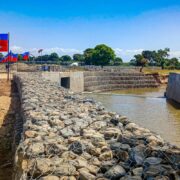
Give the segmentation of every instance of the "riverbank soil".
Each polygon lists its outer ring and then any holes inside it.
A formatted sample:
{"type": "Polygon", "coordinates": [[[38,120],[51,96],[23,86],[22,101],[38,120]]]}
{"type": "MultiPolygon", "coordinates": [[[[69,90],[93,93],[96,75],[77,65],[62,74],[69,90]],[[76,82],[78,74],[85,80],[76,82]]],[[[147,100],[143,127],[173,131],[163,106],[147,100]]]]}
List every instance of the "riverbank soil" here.
{"type": "Polygon", "coordinates": [[[13,141],[14,124],[19,108],[19,101],[17,92],[14,84],[12,81],[8,81],[5,79],[0,79],[0,180],[12,180],[13,162],[13,145],[12,147],[13,141]]]}
{"type": "MultiPolygon", "coordinates": [[[[7,79],[8,75],[7,74],[5,71],[4,73],[0,73],[0,79],[8,80],[7,79]]],[[[11,72],[9,76],[10,78],[11,80],[13,75],[11,72]]]]}
{"type": "Polygon", "coordinates": [[[149,68],[144,68],[143,71],[145,74],[151,74],[158,73],[160,75],[169,75],[169,73],[180,73],[180,70],[173,70],[163,69],[149,68]]]}

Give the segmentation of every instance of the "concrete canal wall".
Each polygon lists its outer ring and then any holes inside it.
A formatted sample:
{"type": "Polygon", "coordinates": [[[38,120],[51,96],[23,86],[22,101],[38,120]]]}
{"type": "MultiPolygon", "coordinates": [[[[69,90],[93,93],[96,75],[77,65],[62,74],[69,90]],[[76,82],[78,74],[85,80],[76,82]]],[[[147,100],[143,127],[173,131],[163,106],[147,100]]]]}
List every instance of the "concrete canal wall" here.
{"type": "Polygon", "coordinates": [[[180,74],[172,73],[169,75],[167,90],[166,89],[166,94],[167,98],[175,101],[179,103],[180,103],[180,74]]]}
{"type": "Polygon", "coordinates": [[[84,76],[83,72],[42,72],[42,77],[53,82],[55,82],[59,84],[59,86],[62,86],[76,93],[79,92],[83,92],[84,90],[84,76]]]}
{"type": "Polygon", "coordinates": [[[123,89],[134,88],[148,88],[156,87],[159,85],[156,79],[153,75],[145,75],[141,73],[126,73],[114,72],[94,71],[89,71],[85,72],[59,72],[61,73],[55,72],[43,72],[42,74],[43,78],[56,82],[57,82],[62,86],[71,90],[74,92],[92,91],[107,91],[123,89]]]}
{"type": "Polygon", "coordinates": [[[58,83],[46,80],[40,74],[30,73],[22,73],[14,76],[14,80],[17,85],[19,94],[21,101],[21,112],[23,123],[23,127],[21,137],[21,141],[16,151],[14,173],[14,180],[30,180],[34,179],[47,180],[104,180],[118,179],[122,180],[135,179],[139,180],[144,179],[179,179],[179,169],[180,149],[165,142],[160,136],[153,133],[148,130],[130,122],[127,118],[116,113],[107,110],[99,103],[77,94],[73,94],[66,89],[59,87],[58,83]]]}

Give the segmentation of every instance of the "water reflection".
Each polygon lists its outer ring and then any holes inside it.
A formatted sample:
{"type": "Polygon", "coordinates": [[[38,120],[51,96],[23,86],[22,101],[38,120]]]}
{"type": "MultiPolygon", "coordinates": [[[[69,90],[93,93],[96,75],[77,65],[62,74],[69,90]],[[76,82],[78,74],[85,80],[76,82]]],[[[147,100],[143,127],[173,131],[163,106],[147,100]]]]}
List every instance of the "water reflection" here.
{"type": "Polygon", "coordinates": [[[114,91],[110,93],[104,94],[92,94],[87,96],[95,98],[98,101],[102,102],[105,107],[113,111],[115,111],[122,115],[127,116],[131,121],[136,123],[142,126],[150,129],[155,132],[159,134],[168,141],[180,146],[180,106],[177,106],[177,104],[167,102],[165,98],[163,98],[165,90],[165,86],[160,88],[146,89],[126,90],[118,91],[114,91]]]}

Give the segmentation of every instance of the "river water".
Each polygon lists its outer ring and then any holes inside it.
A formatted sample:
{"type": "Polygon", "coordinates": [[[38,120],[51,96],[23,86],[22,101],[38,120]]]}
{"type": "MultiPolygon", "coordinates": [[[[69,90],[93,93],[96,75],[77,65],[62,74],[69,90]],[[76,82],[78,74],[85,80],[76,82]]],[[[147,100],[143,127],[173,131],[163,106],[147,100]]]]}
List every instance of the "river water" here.
{"type": "Polygon", "coordinates": [[[165,86],[161,86],[163,87],[157,88],[138,89],[124,90],[116,91],[105,93],[96,93],[86,95],[93,98],[97,101],[101,102],[108,110],[114,111],[122,115],[126,116],[133,122],[143,127],[145,127],[156,133],[161,135],[164,139],[180,147],[180,106],[168,101],[164,98],[165,86]]]}

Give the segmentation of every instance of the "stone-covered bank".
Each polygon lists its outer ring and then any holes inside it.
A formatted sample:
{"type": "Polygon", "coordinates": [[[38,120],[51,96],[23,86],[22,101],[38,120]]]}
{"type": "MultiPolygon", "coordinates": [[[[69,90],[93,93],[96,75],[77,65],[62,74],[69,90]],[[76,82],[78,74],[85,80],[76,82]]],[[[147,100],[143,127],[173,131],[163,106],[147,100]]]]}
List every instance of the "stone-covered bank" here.
{"type": "Polygon", "coordinates": [[[14,80],[17,84],[21,100],[21,107],[23,123],[23,129],[21,141],[16,151],[14,180],[31,180],[35,179],[48,180],[73,180],[77,179],[84,180],[103,180],[110,179],[114,180],[118,179],[125,180],[139,180],[143,179],[154,180],[158,180],[179,179],[180,171],[180,149],[167,143],[159,136],[133,123],[129,122],[127,118],[106,110],[102,105],[80,95],[76,95],[62,88],[59,88],[58,85],[49,81],[42,79],[39,74],[30,74],[26,73],[14,75],[14,80]]]}

